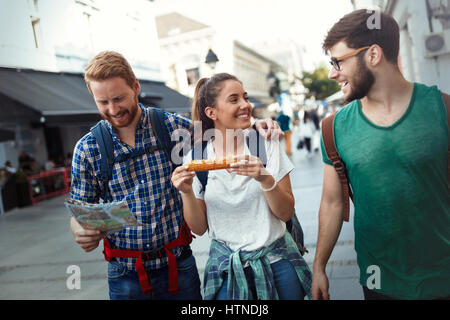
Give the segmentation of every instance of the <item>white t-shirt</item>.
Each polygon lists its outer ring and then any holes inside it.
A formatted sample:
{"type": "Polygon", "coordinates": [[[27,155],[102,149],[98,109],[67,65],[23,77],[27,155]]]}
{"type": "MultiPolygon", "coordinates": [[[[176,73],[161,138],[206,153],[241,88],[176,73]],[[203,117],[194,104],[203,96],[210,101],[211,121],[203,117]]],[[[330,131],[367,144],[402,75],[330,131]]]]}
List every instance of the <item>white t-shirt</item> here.
{"type": "MultiPolygon", "coordinates": [[[[205,201],[207,212],[207,218],[210,237],[224,243],[232,250],[254,251],[268,246],[283,236],[286,230],[285,223],[272,214],[259,183],[250,177],[230,173],[225,170],[219,170],[209,171],[206,192],[200,192],[202,187],[200,182],[196,176],[193,182],[193,190],[197,198],[205,201]]],[[[267,165],[266,169],[274,178],[277,183],[295,167],[291,162],[281,147],[279,141],[266,140],[267,165]]],[[[211,140],[207,144],[208,158],[216,158],[211,140]]],[[[185,163],[192,159],[190,153],[183,158],[185,163]]],[[[251,154],[246,143],[244,154],[251,154]]]]}

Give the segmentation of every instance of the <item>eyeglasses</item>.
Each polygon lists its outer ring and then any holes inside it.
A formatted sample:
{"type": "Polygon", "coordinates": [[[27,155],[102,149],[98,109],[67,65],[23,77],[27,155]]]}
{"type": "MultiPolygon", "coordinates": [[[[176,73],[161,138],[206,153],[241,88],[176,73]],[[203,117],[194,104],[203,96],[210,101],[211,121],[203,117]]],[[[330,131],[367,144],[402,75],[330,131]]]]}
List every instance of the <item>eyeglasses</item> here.
{"type": "Polygon", "coordinates": [[[340,57],[331,57],[330,63],[334,68],[337,71],[341,71],[340,64],[340,63],[349,58],[355,56],[364,50],[366,50],[370,48],[370,46],[365,46],[367,47],[363,47],[352,52],[344,55],[340,57]]]}

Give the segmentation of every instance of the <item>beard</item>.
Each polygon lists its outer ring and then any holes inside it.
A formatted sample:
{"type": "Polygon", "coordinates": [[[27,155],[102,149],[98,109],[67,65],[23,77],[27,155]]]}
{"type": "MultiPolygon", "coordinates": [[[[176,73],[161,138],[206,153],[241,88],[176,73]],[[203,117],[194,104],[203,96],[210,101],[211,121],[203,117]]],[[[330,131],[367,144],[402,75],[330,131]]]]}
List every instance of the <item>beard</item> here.
{"type": "Polygon", "coordinates": [[[132,123],[135,118],[137,114],[139,109],[137,97],[135,97],[132,106],[128,107],[121,107],[119,111],[115,116],[119,116],[124,117],[118,120],[107,113],[105,113],[101,114],[102,118],[110,123],[113,127],[118,128],[123,128],[128,126],[132,123]]]}
{"type": "Polygon", "coordinates": [[[362,56],[358,61],[358,65],[359,73],[355,75],[351,92],[349,96],[345,99],[347,104],[355,100],[359,100],[367,96],[375,82],[375,77],[372,71],[369,70],[365,64],[362,56]]]}

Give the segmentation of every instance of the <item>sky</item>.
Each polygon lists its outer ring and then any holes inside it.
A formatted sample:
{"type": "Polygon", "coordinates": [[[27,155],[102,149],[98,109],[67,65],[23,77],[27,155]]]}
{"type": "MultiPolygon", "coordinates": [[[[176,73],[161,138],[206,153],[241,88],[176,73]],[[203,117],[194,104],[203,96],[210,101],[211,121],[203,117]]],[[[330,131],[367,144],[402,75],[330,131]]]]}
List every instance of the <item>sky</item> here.
{"type": "Polygon", "coordinates": [[[322,43],[329,29],[344,15],[354,10],[350,0],[154,0],[155,15],[159,15],[175,11],[188,17],[213,27],[222,32],[228,32],[235,39],[250,47],[254,44],[265,40],[278,39],[291,39],[306,48],[305,62],[309,65],[317,65],[328,60],[321,48],[322,43]]]}

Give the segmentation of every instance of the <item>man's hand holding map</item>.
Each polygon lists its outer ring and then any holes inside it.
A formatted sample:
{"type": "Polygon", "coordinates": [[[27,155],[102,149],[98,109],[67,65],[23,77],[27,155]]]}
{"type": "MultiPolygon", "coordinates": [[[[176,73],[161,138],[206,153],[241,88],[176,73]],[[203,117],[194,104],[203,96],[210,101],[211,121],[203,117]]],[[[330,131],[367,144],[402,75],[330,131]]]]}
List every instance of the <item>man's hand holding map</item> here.
{"type": "Polygon", "coordinates": [[[70,199],[65,202],[65,205],[72,215],[82,227],[86,229],[97,230],[108,233],[112,233],[120,231],[125,228],[129,227],[142,226],[142,224],[138,222],[128,207],[126,201],[106,203],[96,204],[92,204],[70,199]]]}

